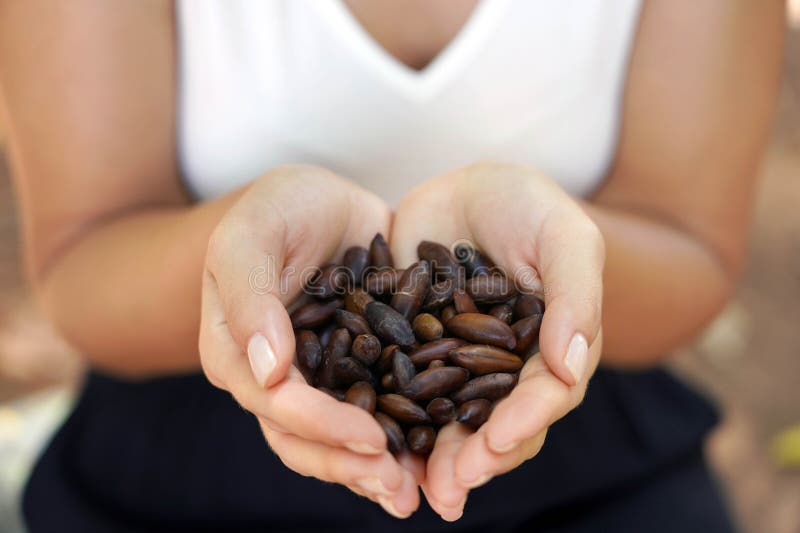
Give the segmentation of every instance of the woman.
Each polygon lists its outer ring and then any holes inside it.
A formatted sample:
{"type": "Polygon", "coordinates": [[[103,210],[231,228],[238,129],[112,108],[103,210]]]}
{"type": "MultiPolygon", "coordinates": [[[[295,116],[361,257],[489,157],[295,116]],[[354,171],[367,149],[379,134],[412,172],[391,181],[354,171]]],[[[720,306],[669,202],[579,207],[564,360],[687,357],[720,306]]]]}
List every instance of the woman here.
{"type": "Polygon", "coordinates": [[[10,115],[27,262],[42,305],[67,338],[83,351],[93,368],[76,409],[37,465],[25,495],[25,514],[31,531],[184,530],[413,530],[730,531],[731,525],[701,453],[702,441],[716,419],[709,405],[654,366],[703,327],[726,302],[742,267],[757,166],[767,136],[780,65],[784,5],[778,0],[567,2],[384,0],[236,2],[3,2],[0,18],[2,87],[10,115]],[[367,414],[307,387],[290,364],[295,346],[285,307],[299,294],[299,282],[261,295],[247,282],[254,269],[274,260],[275,271],[323,263],[380,231],[389,236],[397,264],[409,264],[417,241],[471,239],[504,268],[535,267],[549,306],[541,334],[541,355],[527,363],[519,386],[476,435],[453,423],[441,432],[427,466],[388,454],[384,434],[367,414]],[[257,418],[262,433],[227,393],[257,418]]]}

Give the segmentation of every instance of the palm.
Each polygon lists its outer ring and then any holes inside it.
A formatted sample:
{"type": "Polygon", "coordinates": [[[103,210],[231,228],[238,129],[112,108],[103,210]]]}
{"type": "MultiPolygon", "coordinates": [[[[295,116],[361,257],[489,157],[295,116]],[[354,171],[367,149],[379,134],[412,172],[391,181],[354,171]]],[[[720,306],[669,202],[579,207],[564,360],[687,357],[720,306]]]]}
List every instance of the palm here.
{"type": "MultiPolygon", "coordinates": [[[[448,520],[458,518],[470,488],[486,482],[488,477],[508,471],[537,453],[543,442],[548,426],[580,402],[588,376],[597,364],[601,342],[601,334],[592,335],[587,377],[577,383],[560,358],[566,344],[563,337],[571,335],[574,322],[564,318],[578,306],[575,299],[591,300],[597,293],[586,287],[586,280],[597,285],[603,262],[594,257],[596,250],[563,245],[563,238],[576,235],[575,244],[580,244],[582,214],[565,194],[547,179],[519,167],[480,165],[459,170],[426,183],[409,193],[397,209],[393,226],[392,247],[399,265],[404,266],[414,261],[418,241],[430,240],[447,244],[466,239],[490,256],[523,289],[544,290],[548,308],[540,339],[542,352],[528,360],[521,372],[519,383],[510,396],[498,403],[486,424],[475,434],[459,423],[451,423],[439,432],[434,450],[428,459],[423,489],[433,508],[448,520]],[[583,267],[568,267],[559,255],[562,248],[574,254],[574,258],[588,257],[583,267]],[[518,444],[511,449],[502,449],[509,441],[518,444]]],[[[592,308],[596,315],[590,318],[599,322],[599,312],[592,308]]]]}

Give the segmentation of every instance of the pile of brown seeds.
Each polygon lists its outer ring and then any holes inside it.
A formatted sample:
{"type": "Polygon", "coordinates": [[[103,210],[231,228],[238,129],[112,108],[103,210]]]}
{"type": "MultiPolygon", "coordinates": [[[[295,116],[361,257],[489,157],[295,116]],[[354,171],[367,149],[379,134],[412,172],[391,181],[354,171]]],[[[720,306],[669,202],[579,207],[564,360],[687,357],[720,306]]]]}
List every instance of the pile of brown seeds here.
{"type": "Polygon", "coordinates": [[[310,384],[338,399],[358,406],[372,413],[387,434],[390,452],[397,453],[405,449],[424,456],[431,452],[438,428],[454,420],[476,430],[487,420],[495,403],[512,391],[525,360],[538,351],[538,335],[544,311],[543,301],[533,294],[519,294],[511,281],[495,270],[489,259],[469,245],[459,244],[452,251],[440,244],[423,240],[418,247],[419,261],[404,270],[395,269],[386,240],[378,233],[368,249],[354,246],[346,251],[341,265],[327,264],[309,280],[304,289],[313,297],[290,315],[296,336],[296,364],[310,384]]]}

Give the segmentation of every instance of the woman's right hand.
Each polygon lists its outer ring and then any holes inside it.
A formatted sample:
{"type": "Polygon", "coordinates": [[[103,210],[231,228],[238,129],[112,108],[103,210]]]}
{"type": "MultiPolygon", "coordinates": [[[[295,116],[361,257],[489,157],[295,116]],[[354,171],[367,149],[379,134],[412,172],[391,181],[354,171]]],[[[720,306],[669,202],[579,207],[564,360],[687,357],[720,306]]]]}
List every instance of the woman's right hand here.
{"type": "Polygon", "coordinates": [[[341,484],[381,504],[387,512],[401,518],[409,515],[419,506],[418,480],[387,451],[386,436],[374,418],[358,407],[339,401],[308,385],[292,363],[295,350],[294,333],[285,307],[301,293],[300,271],[309,266],[319,266],[331,258],[340,257],[349,246],[368,243],[376,232],[389,233],[391,210],[377,196],[323,169],[307,166],[292,166],[277,169],[257,179],[221,221],[210,239],[203,279],[202,313],[199,346],[203,370],[212,384],[230,392],[241,405],[257,417],[266,440],[285,465],[299,474],[341,484]]]}

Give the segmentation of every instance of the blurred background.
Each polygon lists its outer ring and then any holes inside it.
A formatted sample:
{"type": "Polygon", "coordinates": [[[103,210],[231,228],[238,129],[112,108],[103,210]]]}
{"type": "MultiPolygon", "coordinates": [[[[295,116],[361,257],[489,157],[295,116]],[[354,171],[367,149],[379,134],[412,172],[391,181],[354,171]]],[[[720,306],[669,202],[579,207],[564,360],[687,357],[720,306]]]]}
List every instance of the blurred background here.
{"type": "MultiPolygon", "coordinates": [[[[717,400],[724,412],[724,421],[709,442],[708,450],[744,532],[800,533],[800,206],[800,0],[791,0],[788,5],[791,30],[786,41],[785,74],[771,143],[763,161],[748,267],[737,294],[725,310],[694,344],[676,353],[672,363],[675,371],[717,400]]],[[[41,316],[24,281],[8,160],[7,130],[0,105],[0,533],[22,532],[18,516],[19,494],[31,465],[53,431],[69,410],[82,373],[79,355],[58,338],[41,316]]]]}

